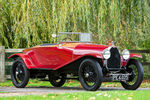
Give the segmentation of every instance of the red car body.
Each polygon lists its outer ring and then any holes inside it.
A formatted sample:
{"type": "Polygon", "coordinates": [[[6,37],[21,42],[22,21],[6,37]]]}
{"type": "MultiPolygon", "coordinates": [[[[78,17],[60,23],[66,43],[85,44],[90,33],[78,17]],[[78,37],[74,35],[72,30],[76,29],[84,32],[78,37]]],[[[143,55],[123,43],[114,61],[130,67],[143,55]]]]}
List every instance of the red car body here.
{"type": "MultiPolygon", "coordinates": [[[[103,63],[104,61],[104,59],[102,55],[104,49],[108,48],[110,46],[102,45],[87,43],[62,43],[60,44],[53,45],[49,44],[40,45],[27,49],[24,50],[23,53],[17,53],[10,56],[9,58],[12,58],[21,57],[23,61],[29,70],[30,69],[47,69],[56,70],[58,69],[83,57],[89,56],[95,58],[102,59],[103,63]]],[[[123,60],[122,56],[121,58],[121,63],[122,67],[123,67],[127,64],[128,60],[123,60]]],[[[131,58],[135,57],[142,58],[142,56],[137,54],[130,54],[130,58],[131,58]]]]}
{"type": "Polygon", "coordinates": [[[123,50],[121,54],[117,47],[112,44],[111,46],[94,44],[90,43],[89,44],[91,38],[91,34],[79,33],[73,33],[73,34],[78,36],[79,37],[74,36],[69,32],[70,33],[67,32],[59,34],[59,44],[44,44],[35,46],[24,50],[23,53],[18,53],[14,54],[9,57],[15,59],[11,69],[11,74],[12,82],[16,88],[24,88],[27,84],[30,78],[42,78],[46,79],[48,75],[48,78],[51,84],[56,87],[60,87],[65,83],[67,79],[75,79],[79,80],[84,89],[91,91],[95,91],[96,90],[100,87],[102,82],[107,81],[107,82],[112,81],[116,81],[121,82],[122,85],[125,89],[134,90],[138,88],[142,82],[143,78],[143,69],[141,64],[138,60],[134,59],[133,58],[133,57],[142,58],[142,56],[137,54],[130,54],[130,52],[126,49],[123,50]],[[79,41],[81,42],[77,41],[72,42],[73,38],[81,40],[79,41]],[[61,39],[60,35],[62,35],[63,40],[62,42],[61,39]],[[64,36],[61,34],[66,34],[66,37],[64,36]],[[130,84],[130,83],[134,83],[135,84],[130,84]],[[67,41],[70,40],[72,41],[67,41]],[[135,81],[133,80],[136,79],[135,81]]]}

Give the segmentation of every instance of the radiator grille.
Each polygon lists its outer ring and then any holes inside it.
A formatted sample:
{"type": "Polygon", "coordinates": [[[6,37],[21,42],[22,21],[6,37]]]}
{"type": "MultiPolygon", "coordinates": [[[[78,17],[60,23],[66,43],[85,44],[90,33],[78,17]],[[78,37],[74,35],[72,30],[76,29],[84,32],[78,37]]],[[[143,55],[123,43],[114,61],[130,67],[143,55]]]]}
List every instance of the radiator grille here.
{"type": "Polygon", "coordinates": [[[121,65],[121,61],[120,54],[117,48],[116,47],[112,47],[110,50],[111,56],[107,61],[107,66],[109,70],[116,70],[120,69],[121,65]]]}

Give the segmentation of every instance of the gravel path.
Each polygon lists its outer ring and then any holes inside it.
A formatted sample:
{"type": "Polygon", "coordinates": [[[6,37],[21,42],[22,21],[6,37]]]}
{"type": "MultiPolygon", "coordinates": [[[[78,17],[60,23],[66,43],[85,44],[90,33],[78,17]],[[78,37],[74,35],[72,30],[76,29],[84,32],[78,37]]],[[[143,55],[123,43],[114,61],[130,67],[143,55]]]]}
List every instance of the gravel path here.
{"type": "MultiPolygon", "coordinates": [[[[27,95],[32,95],[30,94],[34,95],[38,95],[52,93],[64,93],[77,92],[81,92],[86,91],[82,88],[78,87],[58,87],[60,88],[52,87],[31,87],[23,88],[7,87],[0,87],[0,92],[2,92],[4,93],[0,93],[0,96],[13,96],[20,95],[18,96],[27,95]]],[[[109,91],[120,90],[125,91],[125,89],[116,87],[110,87],[104,88],[106,87],[102,87],[97,91],[109,91]]],[[[150,88],[140,88],[137,90],[150,90],[150,88]]]]}

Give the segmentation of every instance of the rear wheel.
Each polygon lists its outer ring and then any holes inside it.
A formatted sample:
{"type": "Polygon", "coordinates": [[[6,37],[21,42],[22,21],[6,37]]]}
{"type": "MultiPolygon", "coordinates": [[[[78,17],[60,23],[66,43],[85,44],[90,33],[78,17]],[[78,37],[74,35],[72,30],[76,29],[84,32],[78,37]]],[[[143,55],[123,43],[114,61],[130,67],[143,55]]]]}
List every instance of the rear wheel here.
{"type": "Polygon", "coordinates": [[[51,84],[55,87],[59,87],[63,86],[66,81],[66,74],[54,75],[56,74],[49,74],[49,80],[51,84]]]}
{"type": "Polygon", "coordinates": [[[128,62],[128,63],[126,67],[126,71],[132,75],[129,76],[129,80],[125,82],[123,80],[121,83],[124,88],[130,90],[135,90],[141,85],[143,78],[143,69],[141,64],[138,60],[132,59],[128,62]]]}
{"type": "Polygon", "coordinates": [[[103,78],[102,70],[99,63],[95,60],[93,59],[85,59],[85,61],[84,59],[80,65],[78,75],[79,73],[79,78],[80,82],[84,89],[91,91],[94,91],[98,89],[101,85],[103,78]]]}
{"type": "Polygon", "coordinates": [[[12,66],[11,73],[11,77],[12,83],[13,83],[15,87],[20,88],[24,88],[27,84],[29,80],[30,74],[26,66],[22,60],[21,59],[17,59],[13,64],[12,66]]]}

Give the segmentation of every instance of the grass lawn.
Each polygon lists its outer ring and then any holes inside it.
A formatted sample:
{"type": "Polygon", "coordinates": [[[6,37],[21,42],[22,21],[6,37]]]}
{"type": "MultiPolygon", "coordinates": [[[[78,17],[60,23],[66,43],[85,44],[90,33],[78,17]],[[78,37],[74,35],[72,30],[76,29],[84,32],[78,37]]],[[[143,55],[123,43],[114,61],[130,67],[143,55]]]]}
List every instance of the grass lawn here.
{"type": "MultiPolygon", "coordinates": [[[[39,81],[35,79],[36,80],[30,80],[27,86],[28,87],[38,87],[43,86],[48,87],[53,85],[49,84],[51,83],[47,81],[39,81]]],[[[81,87],[80,82],[78,81],[72,80],[68,80],[64,85],[64,86],[69,87],[81,87]]],[[[101,86],[102,87],[122,87],[120,83],[121,82],[103,82],[101,86]]],[[[12,82],[10,81],[12,80],[7,80],[6,82],[2,83],[0,83],[1,88],[2,87],[6,87],[13,86],[12,82]]],[[[145,88],[147,87],[150,88],[150,80],[144,80],[140,87],[145,88]]]]}
{"type": "Polygon", "coordinates": [[[114,90],[116,91],[103,91],[91,92],[85,91],[87,92],[70,93],[60,94],[52,94],[36,95],[31,95],[23,96],[7,97],[0,97],[0,100],[149,100],[150,96],[150,90],[133,91],[128,91],[124,90],[126,91],[114,90]]]}
{"type": "MultiPolygon", "coordinates": [[[[107,90],[109,91],[104,91],[88,92],[90,91],[72,93],[68,93],[50,94],[33,95],[19,96],[1,97],[0,96],[0,100],[149,100],[150,96],[150,90],[139,90],[135,91],[119,90],[107,90]]],[[[47,81],[42,81],[34,80],[30,80],[28,85],[26,86],[29,87],[37,87],[46,86],[46,87],[53,86],[47,81]]],[[[81,87],[80,83],[77,81],[72,80],[68,80],[65,84],[64,86],[69,87],[81,87]]],[[[102,87],[121,87],[121,84],[117,82],[104,82],[103,84],[102,82],[102,87]]],[[[0,83],[0,86],[5,87],[13,86],[12,82],[9,80],[8,80],[4,83],[0,83]]],[[[143,81],[141,87],[149,87],[150,89],[150,81],[146,80],[148,81],[143,81]]],[[[0,92],[0,94],[6,93],[4,92],[0,92]]]]}

